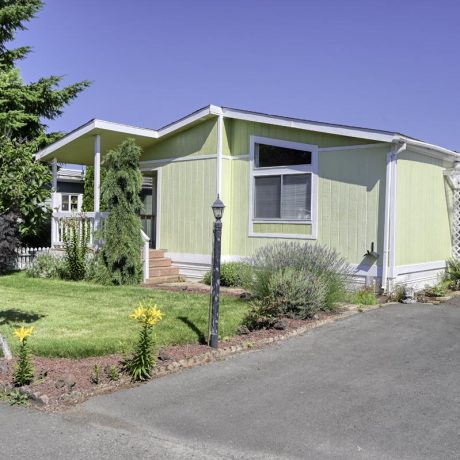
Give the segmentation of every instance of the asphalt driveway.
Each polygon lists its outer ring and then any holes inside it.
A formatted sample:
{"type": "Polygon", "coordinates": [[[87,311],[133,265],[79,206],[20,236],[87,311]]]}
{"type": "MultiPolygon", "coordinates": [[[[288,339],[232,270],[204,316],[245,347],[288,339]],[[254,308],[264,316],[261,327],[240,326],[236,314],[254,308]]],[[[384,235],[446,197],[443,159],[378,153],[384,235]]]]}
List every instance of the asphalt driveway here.
{"type": "Polygon", "coordinates": [[[460,300],[442,305],[391,305],[337,322],[262,351],[256,351],[159,379],[135,389],[95,398],[64,414],[45,414],[0,405],[0,442],[2,459],[23,456],[33,458],[197,458],[406,459],[460,459],[460,300]]]}

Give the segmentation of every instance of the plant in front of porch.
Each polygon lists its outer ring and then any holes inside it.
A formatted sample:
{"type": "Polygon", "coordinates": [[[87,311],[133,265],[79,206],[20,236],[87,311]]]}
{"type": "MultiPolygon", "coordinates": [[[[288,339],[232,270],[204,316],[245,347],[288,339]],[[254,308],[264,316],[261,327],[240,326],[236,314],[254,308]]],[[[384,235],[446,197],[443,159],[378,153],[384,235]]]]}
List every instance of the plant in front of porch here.
{"type": "Polygon", "coordinates": [[[128,139],[118,147],[108,152],[104,164],[107,171],[102,186],[102,200],[108,204],[109,215],[104,224],[102,235],[103,236],[102,259],[110,275],[112,283],[118,285],[137,284],[142,280],[141,245],[141,225],[140,214],[142,207],[140,196],[142,184],[142,176],[139,166],[141,151],[133,139],[128,139]]]}
{"type": "Polygon", "coordinates": [[[86,274],[88,250],[88,246],[90,234],[89,224],[83,214],[79,218],[75,217],[65,220],[63,231],[63,239],[65,254],[65,274],[66,278],[75,281],[79,281],[84,279],[86,274]]]}

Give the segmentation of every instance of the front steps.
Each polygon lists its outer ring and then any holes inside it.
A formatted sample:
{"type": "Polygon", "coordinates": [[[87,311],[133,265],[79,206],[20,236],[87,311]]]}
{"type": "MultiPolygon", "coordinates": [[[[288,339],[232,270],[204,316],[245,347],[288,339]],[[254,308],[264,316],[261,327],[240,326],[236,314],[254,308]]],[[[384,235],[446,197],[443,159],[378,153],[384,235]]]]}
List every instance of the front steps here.
{"type": "Polygon", "coordinates": [[[149,279],[144,282],[146,284],[159,284],[163,283],[176,282],[180,280],[179,271],[178,267],[173,267],[172,263],[170,258],[165,257],[165,250],[151,249],[149,252],[149,279]]]}

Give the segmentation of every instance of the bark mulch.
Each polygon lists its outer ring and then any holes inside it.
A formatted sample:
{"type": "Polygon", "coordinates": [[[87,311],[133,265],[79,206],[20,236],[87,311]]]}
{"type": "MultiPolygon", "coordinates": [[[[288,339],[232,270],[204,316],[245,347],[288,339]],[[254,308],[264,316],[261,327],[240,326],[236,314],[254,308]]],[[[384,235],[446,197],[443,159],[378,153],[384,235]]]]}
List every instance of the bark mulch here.
{"type": "MultiPolygon", "coordinates": [[[[35,369],[36,381],[28,387],[21,387],[20,391],[26,392],[36,407],[51,410],[61,409],[83,401],[92,396],[135,386],[140,383],[132,383],[126,375],[122,373],[122,362],[124,357],[117,355],[79,359],[51,358],[34,357],[33,361],[35,369]],[[115,367],[119,374],[119,379],[113,381],[109,377],[109,371],[110,367],[115,367]],[[95,366],[99,366],[100,374],[99,382],[95,383],[95,366]]],[[[236,336],[228,340],[220,342],[218,350],[214,350],[206,345],[198,344],[177,345],[163,348],[159,350],[158,361],[153,373],[153,378],[157,378],[172,372],[220,359],[232,354],[246,350],[258,349],[278,341],[341,318],[356,313],[356,307],[344,307],[335,313],[318,315],[315,319],[305,320],[288,320],[286,329],[281,330],[273,329],[263,329],[236,336]]],[[[12,377],[15,365],[15,359],[8,361],[0,357],[0,390],[8,392],[11,388],[12,377]]]]}

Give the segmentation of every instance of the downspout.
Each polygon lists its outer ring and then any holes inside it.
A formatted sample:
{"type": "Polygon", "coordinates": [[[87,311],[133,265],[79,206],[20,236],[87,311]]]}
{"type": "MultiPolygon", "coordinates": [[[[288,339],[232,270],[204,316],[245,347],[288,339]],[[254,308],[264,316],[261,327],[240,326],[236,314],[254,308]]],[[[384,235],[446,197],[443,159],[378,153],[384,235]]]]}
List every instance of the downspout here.
{"type": "Polygon", "coordinates": [[[405,142],[398,141],[393,147],[387,155],[386,168],[385,208],[384,225],[384,242],[382,266],[382,279],[381,284],[382,288],[385,293],[389,292],[391,287],[389,281],[395,278],[395,251],[396,229],[396,188],[397,166],[397,156],[408,148],[405,142]]]}
{"type": "Polygon", "coordinates": [[[223,147],[223,116],[222,112],[218,115],[217,126],[217,158],[216,162],[217,166],[216,175],[216,191],[218,196],[222,197],[222,159],[223,151],[222,153],[223,147]]]}

